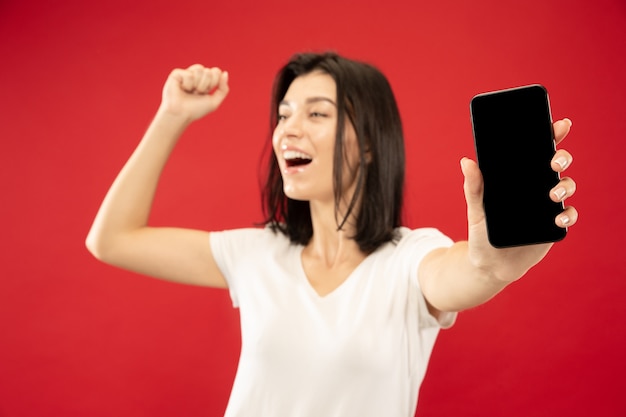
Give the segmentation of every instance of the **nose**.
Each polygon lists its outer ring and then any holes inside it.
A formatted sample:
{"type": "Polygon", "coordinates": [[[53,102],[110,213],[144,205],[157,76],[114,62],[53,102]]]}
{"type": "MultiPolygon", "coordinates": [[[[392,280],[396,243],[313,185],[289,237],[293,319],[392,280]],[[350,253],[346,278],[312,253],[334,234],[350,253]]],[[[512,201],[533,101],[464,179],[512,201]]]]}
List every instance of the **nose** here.
{"type": "Polygon", "coordinates": [[[302,118],[298,112],[294,112],[282,122],[282,128],[284,135],[288,138],[298,138],[302,136],[302,118]]]}
{"type": "Polygon", "coordinates": [[[303,135],[303,123],[300,117],[296,114],[293,114],[278,123],[275,129],[273,137],[273,142],[277,145],[283,148],[286,147],[288,142],[300,139],[303,135]]]}

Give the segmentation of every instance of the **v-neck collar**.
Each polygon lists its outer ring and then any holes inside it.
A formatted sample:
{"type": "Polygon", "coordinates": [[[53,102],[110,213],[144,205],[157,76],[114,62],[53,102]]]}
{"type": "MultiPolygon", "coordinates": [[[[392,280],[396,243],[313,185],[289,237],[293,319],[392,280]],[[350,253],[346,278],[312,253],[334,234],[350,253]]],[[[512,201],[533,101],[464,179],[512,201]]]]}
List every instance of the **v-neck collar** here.
{"type": "Polygon", "coordinates": [[[295,252],[294,261],[296,265],[296,270],[298,274],[298,280],[302,281],[307,293],[314,299],[320,302],[330,300],[341,295],[342,292],[344,292],[346,287],[353,286],[358,279],[359,271],[364,268],[366,264],[370,263],[376,251],[366,256],[350,273],[339,285],[330,292],[322,296],[312,285],[305,271],[302,259],[302,254],[304,249],[304,245],[297,245],[295,252]]]}

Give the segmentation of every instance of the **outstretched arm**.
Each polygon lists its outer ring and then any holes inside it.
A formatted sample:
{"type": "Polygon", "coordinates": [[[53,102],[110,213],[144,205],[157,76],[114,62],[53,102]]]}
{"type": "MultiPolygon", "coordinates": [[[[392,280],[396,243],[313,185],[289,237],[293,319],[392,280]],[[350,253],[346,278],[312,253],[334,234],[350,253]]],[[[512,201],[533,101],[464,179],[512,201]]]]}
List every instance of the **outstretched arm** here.
{"type": "Polygon", "coordinates": [[[94,256],[106,263],[125,269],[167,280],[209,286],[226,287],[226,283],[212,256],[207,232],[175,228],[154,228],[147,224],[160,175],[180,136],[190,123],[217,109],[228,93],[228,74],[217,68],[206,68],[200,65],[194,65],[186,69],[177,69],[171,72],[164,86],[161,105],[140,143],[111,186],[97,214],[86,240],[87,247],[94,256]]]}
{"type": "MultiPolygon", "coordinates": [[[[465,158],[460,162],[465,179],[464,188],[468,211],[468,241],[454,243],[452,247],[433,251],[421,262],[419,273],[420,285],[433,313],[440,311],[459,311],[479,305],[487,301],[508,285],[521,277],[531,268],[543,259],[553,244],[541,244],[501,249],[494,248],[488,243],[483,204],[483,182],[479,168],[474,161],[465,158]]],[[[563,177],[550,193],[553,201],[562,201],[574,194],[576,186],[571,178],[563,177]]],[[[558,172],[563,172],[569,167],[573,158],[566,150],[558,150],[552,160],[552,168],[558,172]]],[[[574,207],[566,207],[564,211],[555,218],[556,224],[561,227],[570,227],[576,223],[578,215],[574,207]]],[[[553,123],[556,143],[561,142],[570,130],[571,123],[567,118],[553,123]]]]}

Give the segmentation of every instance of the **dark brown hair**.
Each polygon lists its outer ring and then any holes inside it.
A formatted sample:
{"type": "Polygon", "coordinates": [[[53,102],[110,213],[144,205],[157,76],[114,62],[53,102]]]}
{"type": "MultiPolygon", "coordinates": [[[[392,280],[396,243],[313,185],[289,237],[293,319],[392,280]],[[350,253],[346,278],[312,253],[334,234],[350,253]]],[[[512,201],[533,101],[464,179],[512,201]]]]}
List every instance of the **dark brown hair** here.
{"type": "MultiPolygon", "coordinates": [[[[273,85],[270,122],[270,137],[278,122],[278,108],[293,80],[300,76],[318,70],[331,76],[336,84],[338,114],[333,171],[336,214],[343,193],[341,180],[344,154],[344,132],[346,116],[355,129],[360,155],[356,190],[346,213],[342,219],[337,218],[337,226],[340,230],[354,210],[356,221],[356,231],[353,238],[364,253],[371,253],[382,244],[396,238],[395,229],[400,226],[405,167],[404,144],[401,121],[394,95],[386,77],[372,65],[348,59],[329,52],[320,54],[312,53],[297,54],[278,72],[273,85]]],[[[282,178],[270,139],[266,178],[262,194],[265,223],[275,231],[285,234],[294,243],[306,245],[313,235],[309,202],[290,199],[284,194],[282,178]]]]}

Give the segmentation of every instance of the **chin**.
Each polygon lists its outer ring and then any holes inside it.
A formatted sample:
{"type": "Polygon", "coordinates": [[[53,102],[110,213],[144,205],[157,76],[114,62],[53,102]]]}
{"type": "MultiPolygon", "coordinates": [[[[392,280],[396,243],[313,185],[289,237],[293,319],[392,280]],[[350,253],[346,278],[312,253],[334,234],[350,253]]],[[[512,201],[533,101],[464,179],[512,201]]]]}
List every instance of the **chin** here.
{"type": "Polygon", "coordinates": [[[295,184],[291,181],[283,184],[283,191],[286,197],[293,200],[302,201],[329,201],[334,202],[334,195],[331,189],[323,189],[320,187],[311,187],[312,184],[295,184]]]}
{"type": "Polygon", "coordinates": [[[290,199],[300,201],[308,201],[310,200],[309,196],[305,195],[305,193],[299,192],[289,187],[285,187],[283,191],[284,191],[285,196],[289,198],[290,199]]]}

